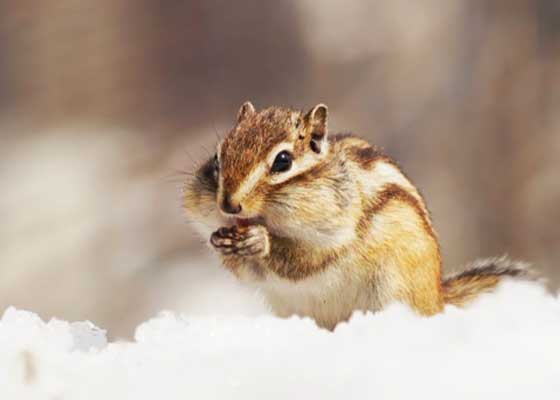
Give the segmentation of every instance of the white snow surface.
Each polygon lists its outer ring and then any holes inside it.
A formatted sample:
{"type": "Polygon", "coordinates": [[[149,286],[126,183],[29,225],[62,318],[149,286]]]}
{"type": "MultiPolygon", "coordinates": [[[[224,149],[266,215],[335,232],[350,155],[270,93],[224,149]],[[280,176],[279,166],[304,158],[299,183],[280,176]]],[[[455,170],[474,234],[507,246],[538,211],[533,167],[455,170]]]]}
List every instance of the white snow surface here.
{"type": "Polygon", "coordinates": [[[0,399],[327,399],[382,399],[405,398],[454,399],[560,399],[560,301],[537,284],[524,282],[505,282],[496,293],[481,296],[473,305],[464,310],[448,306],[442,314],[429,318],[419,317],[403,305],[396,304],[377,314],[356,313],[348,323],[342,323],[332,332],[317,328],[312,320],[299,318],[281,319],[270,316],[248,317],[192,317],[165,312],[138,326],[132,342],[107,342],[105,332],[88,322],[75,323],[53,320],[46,323],[32,313],[8,307],[0,321],[0,399]]]}

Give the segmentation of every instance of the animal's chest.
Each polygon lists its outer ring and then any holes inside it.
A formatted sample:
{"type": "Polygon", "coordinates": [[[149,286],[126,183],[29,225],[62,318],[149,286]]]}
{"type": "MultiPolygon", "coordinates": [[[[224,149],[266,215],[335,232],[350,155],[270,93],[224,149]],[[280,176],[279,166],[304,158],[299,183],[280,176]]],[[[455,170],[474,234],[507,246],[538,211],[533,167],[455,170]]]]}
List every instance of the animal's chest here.
{"type": "Polygon", "coordinates": [[[330,267],[326,270],[296,282],[274,276],[270,276],[263,280],[259,285],[269,303],[277,315],[285,317],[295,315],[311,317],[321,326],[331,329],[339,322],[348,319],[354,310],[368,310],[375,311],[381,308],[375,288],[365,277],[354,274],[350,274],[345,265],[336,265],[330,267]]]}

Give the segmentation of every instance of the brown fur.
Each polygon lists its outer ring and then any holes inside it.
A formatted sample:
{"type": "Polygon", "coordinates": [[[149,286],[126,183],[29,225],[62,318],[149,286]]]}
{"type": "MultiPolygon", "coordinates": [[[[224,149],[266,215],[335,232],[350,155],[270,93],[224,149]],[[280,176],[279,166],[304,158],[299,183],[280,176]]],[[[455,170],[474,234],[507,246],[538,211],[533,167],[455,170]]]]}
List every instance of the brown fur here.
{"type": "Polygon", "coordinates": [[[263,160],[274,145],[288,139],[290,135],[295,129],[295,122],[292,118],[293,114],[290,110],[277,107],[271,107],[261,112],[248,115],[225,137],[221,147],[221,171],[223,171],[224,186],[228,192],[234,192],[241,181],[256,163],[263,160]]]}
{"type": "MultiPolygon", "coordinates": [[[[285,291],[312,282],[326,282],[323,295],[311,291],[301,304],[291,304],[290,294],[277,293],[275,287],[269,288],[271,300],[280,316],[295,313],[312,316],[322,326],[333,328],[338,321],[346,320],[355,309],[377,311],[393,301],[405,302],[422,315],[432,315],[442,311],[445,304],[464,305],[481,293],[493,289],[504,276],[523,276],[516,264],[494,263],[476,267],[442,281],[441,275],[442,261],[438,240],[427,208],[421,195],[395,162],[378,148],[351,134],[335,135],[327,140],[326,106],[318,105],[307,113],[273,106],[257,113],[251,103],[244,103],[238,114],[238,123],[221,144],[219,151],[219,175],[212,159],[205,163],[185,188],[185,206],[190,214],[217,230],[211,236],[211,244],[219,253],[225,266],[242,280],[264,284],[271,280],[285,291]],[[271,150],[289,144],[296,170],[286,176],[270,172],[271,150]],[[250,221],[250,228],[224,227],[233,223],[235,217],[227,218],[219,211],[220,196],[236,195],[236,201],[243,206],[239,217],[250,221]],[[259,174],[253,183],[247,180],[256,170],[259,174]],[[332,304],[333,309],[324,309],[323,304],[332,304]],[[327,273],[333,274],[333,278],[325,278],[327,273]]],[[[304,289],[294,289],[293,296],[305,296],[304,289]]]]}
{"type": "Polygon", "coordinates": [[[281,238],[274,238],[275,244],[272,248],[269,267],[277,274],[281,277],[294,281],[299,281],[322,271],[338,259],[347,255],[348,248],[344,247],[336,251],[330,250],[322,251],[298,245],[294,243],[289,239],[281,238]]]}
{"type": "Polygon", "coordinates": [[[445,278],[443,284],[445,302],[460,307],[465,306],[483,293],[491,292],[504,278],[530,278],[526,266],[520,263],[515,263],[503,258],[484,261],[474,265],[459,273],[445,278]]]}
{"type": "Polygon", "coordinates": [[[423,222],[423,227],[426,233],[436,240],[436,235],[424,206],[420,204],[419,200],[413,196],[403,188],[396,184],[389,184],[377,195],[375,199],[367,201],[364,205],[364,212],[357,225],[357,229],[363,232],[368,231],[368,221],[370,221],[372,216],[379,213],[388,203],[394,200],[397,200],[413,208],[423,222]]]}

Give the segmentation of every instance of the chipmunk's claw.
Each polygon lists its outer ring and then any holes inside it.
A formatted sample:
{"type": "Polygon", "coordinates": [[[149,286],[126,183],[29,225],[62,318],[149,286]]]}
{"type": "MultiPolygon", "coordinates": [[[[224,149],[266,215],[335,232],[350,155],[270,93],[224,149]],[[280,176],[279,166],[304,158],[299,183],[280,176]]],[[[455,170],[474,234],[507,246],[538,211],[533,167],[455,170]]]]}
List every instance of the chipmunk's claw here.
{"type": "Polygon", "coordinates": [[[244,257],[263,257],[268,255],[270,249],[268,232],[265,227],[258,225],[245,228],[240,228],[236,226],[220,228],[211,235],[210,240],[211,245],[220,253],[227,256],[234,255],[244,257]]]}

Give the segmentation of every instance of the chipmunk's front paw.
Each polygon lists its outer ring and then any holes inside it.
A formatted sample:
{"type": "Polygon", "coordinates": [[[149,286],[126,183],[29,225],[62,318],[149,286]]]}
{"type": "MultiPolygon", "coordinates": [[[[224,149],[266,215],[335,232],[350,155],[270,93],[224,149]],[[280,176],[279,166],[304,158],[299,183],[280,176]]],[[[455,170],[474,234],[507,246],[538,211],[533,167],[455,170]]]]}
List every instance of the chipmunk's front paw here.
{"type": "Polygon", "coordinates": [[[270,241],[268,232],[265,226],[257,225],[246,227],[233,226],[228,228],[224,227],[220,228],[211,235],[210,242],[215,249],[224,256],[257,257],[265,257],[269,254],[270,248],[270,241]]]}

